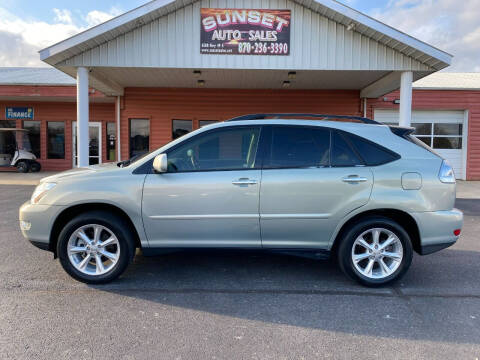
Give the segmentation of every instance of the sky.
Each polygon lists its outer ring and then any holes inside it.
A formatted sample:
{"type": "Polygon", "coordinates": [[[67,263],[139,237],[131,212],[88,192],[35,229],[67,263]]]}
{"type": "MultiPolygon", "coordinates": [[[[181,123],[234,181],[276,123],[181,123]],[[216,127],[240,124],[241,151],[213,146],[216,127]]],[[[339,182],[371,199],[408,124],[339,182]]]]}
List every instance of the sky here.
{"type": "MultiPolygon", "coordinates": [[[[25,0],[0,0],[0,66],[47,66],[39,60],[38,51],[118,15],[142,5],[147,0],[43,0],[39,1],[25,0]]],[[[480,0],[341,0],[341,2],[455,56],[451,65],[446,71],[469,72],[480,72],[480,0]]]]}

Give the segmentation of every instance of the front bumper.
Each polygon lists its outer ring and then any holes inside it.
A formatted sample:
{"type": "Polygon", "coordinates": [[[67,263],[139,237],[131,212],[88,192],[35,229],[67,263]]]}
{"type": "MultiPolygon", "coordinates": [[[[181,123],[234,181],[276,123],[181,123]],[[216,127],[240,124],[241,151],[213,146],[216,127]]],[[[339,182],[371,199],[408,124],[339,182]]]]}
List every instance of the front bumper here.
{"type": "Polygon", "coordinates": [[[19,212],[19,219],[22,235],[34,245],[39,248],[45,250],[50,250],[49,244],[50,242],[50,236],[54,221],[60,213],[66,206],[43,205],[39,204],[32,205],[29,200],[21,206],[19,212]]]}
{"type": "Polygon", "coordinates": [[[463,224],[463,213],[457,209],[446,211],[422,212],[411,213],[417,223],[419,229],[421,241],[419,250],[421,255],[426,255],[446,248],[454,244],[457,240],[459,236],[454,235],[454,230],[461,229],[463,224]]]}

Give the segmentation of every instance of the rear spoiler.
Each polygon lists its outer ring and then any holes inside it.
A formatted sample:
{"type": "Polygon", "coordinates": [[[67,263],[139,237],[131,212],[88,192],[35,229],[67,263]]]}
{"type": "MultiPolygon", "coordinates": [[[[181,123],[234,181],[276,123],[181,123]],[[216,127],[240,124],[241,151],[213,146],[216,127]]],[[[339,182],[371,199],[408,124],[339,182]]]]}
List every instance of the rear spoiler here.
{"type": "Polygon", "coordinates": [[[415,130],[415,128],[411,127],[391,126],[389,126],[390,130],[396,135],[405,139],[409,140],[409,135],[413,134],[413,133],[415,130]]]}

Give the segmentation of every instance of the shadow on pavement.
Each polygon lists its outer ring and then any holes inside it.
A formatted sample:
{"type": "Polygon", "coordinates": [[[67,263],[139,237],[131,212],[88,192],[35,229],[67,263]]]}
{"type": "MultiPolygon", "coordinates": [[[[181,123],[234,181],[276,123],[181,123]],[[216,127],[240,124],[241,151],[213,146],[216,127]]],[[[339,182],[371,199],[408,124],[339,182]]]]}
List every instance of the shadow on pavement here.
{"type": "Polygon", "coordinates": [[[344,277],[333,261],[319,261],[294,257],[261,253],[236,253],[226,252],[204,253],[177,253],[151,258],[137,256],[133,265],[121,279],[113,284],[95,289],[153,302],[167,306],[211,313],[217,315],[263,322],[378,337],[478,344],[480,336],[480,328],[476,319],[480,317],[480,287],[478,280],[479,267],[478,263],[479,253],[472,251],[446,250],[442,253],[425,257],[416,256],[408,276],[394,286],[381,289],[370,289],[359,286],[344,277]],[[462,257],[461,265],[450,264],[451,258],[462,257]],[[466,288],[469,293],[460,293],[466,288]]]}

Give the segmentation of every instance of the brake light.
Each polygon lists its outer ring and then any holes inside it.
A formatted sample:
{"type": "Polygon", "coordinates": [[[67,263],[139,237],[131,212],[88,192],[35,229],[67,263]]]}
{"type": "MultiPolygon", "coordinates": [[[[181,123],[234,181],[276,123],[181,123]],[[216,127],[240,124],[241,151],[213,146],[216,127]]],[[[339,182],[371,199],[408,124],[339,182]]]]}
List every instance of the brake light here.
{"type": "Polygon", "coordinates": [[[455,177],[453,168],[450,165],[446,160],[443,160],[438,176],[440,181],[444,183],[455,183],[455,177]]]}
{"type": "Polygon", "coordinates": [[[455,236],[459,236],[461,232],[461,229],[457,229],[453,231],[453,232],[455,236]]]}

